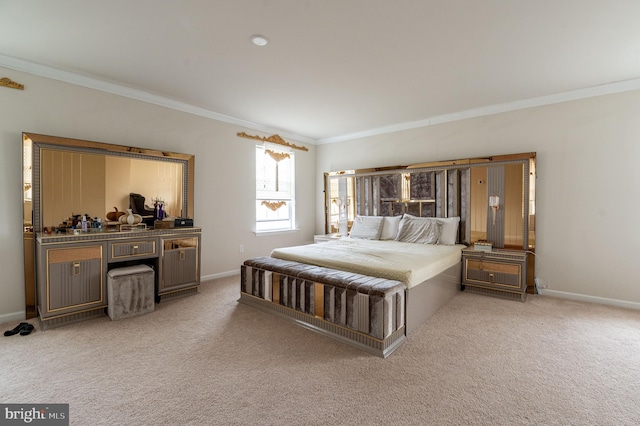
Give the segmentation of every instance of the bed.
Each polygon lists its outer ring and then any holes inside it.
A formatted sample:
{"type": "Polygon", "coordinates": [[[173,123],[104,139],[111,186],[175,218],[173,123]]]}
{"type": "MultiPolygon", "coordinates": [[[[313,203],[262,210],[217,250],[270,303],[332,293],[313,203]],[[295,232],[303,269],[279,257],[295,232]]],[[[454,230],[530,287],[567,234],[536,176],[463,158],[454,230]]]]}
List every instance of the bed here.
{"type": "Polygon", "coordinates": [[[406,336],[418,327],[460,291],[462,244],[456,244],[459,218],[419,218],[409,215],[393,218],[361,216],[356,218],[349,237],[322,243],[274,249],[268,257],[249,259],[241,266],[241,295],[239,301],[290,320],[298,324],[382,357],[387,357],[406,340],[406,336]]]}

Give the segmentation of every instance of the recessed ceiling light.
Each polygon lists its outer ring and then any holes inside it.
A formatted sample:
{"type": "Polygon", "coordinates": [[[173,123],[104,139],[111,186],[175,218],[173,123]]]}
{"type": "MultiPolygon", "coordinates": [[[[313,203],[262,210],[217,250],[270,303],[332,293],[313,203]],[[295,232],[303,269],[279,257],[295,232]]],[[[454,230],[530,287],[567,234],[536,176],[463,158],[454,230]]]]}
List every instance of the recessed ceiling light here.
{"type": "Polygon", "coordinates": [[[261,35],[252,35],[250,39],[253,44],[257,46],[263,46],[267,45],[268,41],[269,40],[265,37],[261,35]]]}

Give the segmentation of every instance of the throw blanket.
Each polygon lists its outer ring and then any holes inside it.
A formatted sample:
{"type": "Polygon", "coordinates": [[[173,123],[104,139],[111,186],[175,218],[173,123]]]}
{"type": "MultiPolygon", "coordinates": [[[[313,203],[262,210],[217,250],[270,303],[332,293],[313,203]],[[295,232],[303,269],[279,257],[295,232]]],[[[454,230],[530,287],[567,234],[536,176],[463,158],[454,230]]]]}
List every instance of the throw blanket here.
{"type": "Polygon", "coordinates": [[[272,257],[336,269],[366,275],[400,281],[410,288],[440,273],[461,261],[461,256],[463,245],[438,245],[409,243],[386,240],[371,240],[347,238],[322,243],[274,249],[271,254],[272,257]]]}

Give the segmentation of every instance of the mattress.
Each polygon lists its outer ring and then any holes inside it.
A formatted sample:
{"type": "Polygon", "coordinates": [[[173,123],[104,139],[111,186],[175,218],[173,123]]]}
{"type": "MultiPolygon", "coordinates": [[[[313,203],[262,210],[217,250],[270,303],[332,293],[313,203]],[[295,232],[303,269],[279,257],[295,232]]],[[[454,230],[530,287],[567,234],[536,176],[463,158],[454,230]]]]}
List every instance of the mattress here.
{"type": "Polygon", "coordinates": [[[350,238],[343,238],[322,243],[273,249],[271,257],[304,263],[372,276],[401,281],[409,288],[419,284],[435,276],[461,261],[462,250],[465,245],[439,245],[408,243],[389,240],[370,240],[350,238]]]}

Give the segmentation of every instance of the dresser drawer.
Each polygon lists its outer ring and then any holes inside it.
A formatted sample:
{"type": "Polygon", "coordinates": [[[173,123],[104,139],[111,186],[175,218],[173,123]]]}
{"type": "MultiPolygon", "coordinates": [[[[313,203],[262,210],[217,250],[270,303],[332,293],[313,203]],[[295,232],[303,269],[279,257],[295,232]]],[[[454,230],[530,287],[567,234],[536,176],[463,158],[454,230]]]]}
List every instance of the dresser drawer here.
{"type": "Polygon", "coordinates": [[[472,259],[465,259],[465,269],[464,283],[480,283],[489,284],[493,286],[505,288],[511,288],[514,290],[520,290],[522,286],[522,265],[518,264],[506,263],[472,259]]]}
{"type": "Polygon", "coordinates": [[[109,262],[117,262],[132,259],[158,257],[157,243],[157,239],[145,239],[143,240],[137,240],[113,242],[109,243],[109,262]]]}

